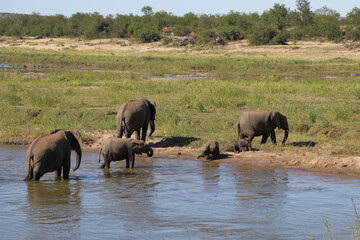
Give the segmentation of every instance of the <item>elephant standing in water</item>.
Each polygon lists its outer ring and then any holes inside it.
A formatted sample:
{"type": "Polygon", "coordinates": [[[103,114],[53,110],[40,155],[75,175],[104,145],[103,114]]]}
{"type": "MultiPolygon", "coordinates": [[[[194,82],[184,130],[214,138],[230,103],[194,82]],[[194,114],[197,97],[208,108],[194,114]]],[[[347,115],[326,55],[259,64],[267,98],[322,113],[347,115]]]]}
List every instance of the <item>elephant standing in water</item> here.
{"type": "Polygon", "coordinates": [[[150,129],[149,138],[155,130],[155,125],[156,105],[155,101],[151,99],[147,100],[143,98],[138,99],[129,101],[125,103],[119,108],[116,119],[117,125],[118,137],[121,138],[124,133],[126,138],[130,138],[133,132],[135,132],[137,141],[140,139],[140,130],[142,130],[141,140],[145,141],[148,127],[150,123],[150,129]]]}
{"type": "Polygon", "coordinates": [[[259,111],[247,111],[242,113],[237,123],[237,132],[239,139],[243,139],[247,137],[251,143],[254,137],[262,135],[261,145],[265,143],[270,135],[273,144],[276,144],[276,136],[274,131],[276,127],[283,129],[285,133],[282,143],[283,144],[285,143],[288,137],[289,132],[289,128],[287,118],[283,115],[278,112],[272,111],[263,112],[259,111]]]}
{"type": "Polygon", "coordinates": [[[77,157],[76,167],[72,170],[74,171],[78,169],[80,165],[82,152],[80,144],[81,140],[81,134],[77,131],[54,130],[49,134],[43,135],[34,140],[27,150],[26,157],[28,169],[28,174],[25,180],[39,180],[45,173],[55,171],[55,177],[60,179],[62,170],[63,172],[63,178],[68,180],[71,164],[71,150],[75,150],[77,157]]]}
{"type": "Polygon", "coordinates": [[[104,160],[104,164],[101,165],[101,168],[110,168],[110,161],[117,161],[121,160],[126,159],[126,168],[134,168],[135,158],[135,154],[147,153],[148,157],[150,157],[153,155],[153,151],[151,147],[142,140],[137,140],[128,138],[124,139],[118,138],[107,138],[103,143],[100,150],[99,155],[99,163],[100,161],[100,156],[103,155],[104,160]]]}

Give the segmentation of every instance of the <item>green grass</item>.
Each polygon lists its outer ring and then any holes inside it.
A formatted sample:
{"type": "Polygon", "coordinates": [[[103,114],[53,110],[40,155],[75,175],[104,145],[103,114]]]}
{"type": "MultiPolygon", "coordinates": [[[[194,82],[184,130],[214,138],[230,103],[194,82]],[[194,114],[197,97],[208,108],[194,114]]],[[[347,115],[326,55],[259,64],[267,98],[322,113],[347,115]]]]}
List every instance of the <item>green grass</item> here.
{"type": "MultiPolygon", "coordinates": [[[[40,51],[34,52],[28,49],[12,48],[3,48],[0,52],[1,62],[19,66],[35,64],[77,66],[90,65],[93,70],[77,70],[45,69],[41,71],[0,71],[0,125],[1,141],[44,133],[56,128],[76,128],[80,130],[116,130],[115,115],[108,112],[116,112],[119,106],[126,101],[140,97],[151,98],[157,102],[156,130],[153,136],[157,138],[177,136],[200,138],[190,145],[197,148],[207,139],[217,139],[223,148],[228,143],[236,139],[235,125],[239,116],[243,111],[252,109],[263,110],[276,110],[287,116],[290,127],[289,143],[284,149],[295,149],[290,143],[312,141],[317,143],[317,148],[306,148],[310,151],[317,151],[318,147],[330,146],[332,154],[345,155],[360,154],[359,130],[360,108],[360,85],[358,76],[359,62],[350,60],[334,60],[318,61],[264,58],[248,55],[225,56],[221,53],[201,54],[195,51],[191,53],[166,53],[154,52],[131,54],[125,53],[113,55],[105,51],[40,51]],[[214,79],[169,81],[149,79],[148,76],[161,76],[165,74],[189,74],[189,70],[208,71],[214,79]]],[[[273,151],[282,151],[284,147],[274,147],[270,143],[260,146],[260,138],[255,138],[253,147],[273,151]]],[[[284,133],[278,130],[277,137],[279,143],[284,133]]]]}

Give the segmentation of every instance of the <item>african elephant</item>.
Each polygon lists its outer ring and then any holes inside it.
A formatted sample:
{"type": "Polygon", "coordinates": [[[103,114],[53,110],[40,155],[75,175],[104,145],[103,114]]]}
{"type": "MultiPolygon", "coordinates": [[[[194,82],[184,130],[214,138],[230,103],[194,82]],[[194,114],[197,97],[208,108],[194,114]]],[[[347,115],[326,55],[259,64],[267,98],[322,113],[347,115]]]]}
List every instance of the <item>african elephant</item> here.
{"type": "Polygon", "coordinates": [[[274,129],[278,127],[286,131],[283,139],[282,144],[284,144],[288,138],[289,130],[288,122],[286,117],[278,112],[272,111],[263,112],[259,111],[247,111],[242,113],[237,123],[237,132],[239,139],[243,139],[247,137],[251,143],[254,137],[262,135],[262,139],[261,144],[265,144],[270,134],[272,143],[276,145],[276,137],[274,129]]]}
{"type": "Polygon", "coordinates": [[[81,134],[77,131],[58,130],[53,131],[49,134],[43,135],[34,140],[29,147],[26,154],[26,157],[28,169],[28,174],[25,180],[39,180],[45,173],[55,171],[55,177],[60,179],[62,170],[63,172],[63,178],[68,180],[71,164],[71,150],[75,150],[77,154],[76,163],[76,167],[72,170],[74,171],[78,169],[80,165],[82,152],[80,144],[81,140],[81,134]]]}
{"type": "Polygon", "coordinates": [[[212,161],[220,155],[219,144],[216,140],[209,140],[209,141],[203,144],[202,149],[202,154],[197,157],[197,159],[202,158],[206,156],[208,160],[210,158],[210,154],[211,156],[212,161]]]}
{"type": "Polygon", "coordinates": [[[244,151],[251,151],[252,149],[252,147],[250,141],[247,139],[242,139],[235,141],[228,144],[226,151],[230,151],[238,153],[244,151]]]}
{"type": "Polygon", "coordinates": [[[140,129],[142,129],[142,133],[141,140],[145,141],[148,127],[148,124],[150,124],[150,129],[149,138],[155,130],[155,125],[156,105],[155,101],[151,99],[147,100],[143,98],[138,99],[129,101],[120,106],[116,117],[118,136],[120,138],[122,138],[122,135],[125,134],[126,138],[130,138],[133,132],[135,132],[137,141],[140,139],[140,129]]]}
{"type": "Polygon", "coordinates": [[[151,147],[142,140],[137,140],[129,138],[114,138],[112,137],[105,140],[102,145],[99,154],[99,163],[101,154],[104,159],[104,164],[101,165],[101,168],[110,168],[110,161],[117,161],[126,159],[126,168],[134,168],[135,158],[135,154],[147,153],[148,157],[150,157],[153,155],[153,151],[151,147]]]}

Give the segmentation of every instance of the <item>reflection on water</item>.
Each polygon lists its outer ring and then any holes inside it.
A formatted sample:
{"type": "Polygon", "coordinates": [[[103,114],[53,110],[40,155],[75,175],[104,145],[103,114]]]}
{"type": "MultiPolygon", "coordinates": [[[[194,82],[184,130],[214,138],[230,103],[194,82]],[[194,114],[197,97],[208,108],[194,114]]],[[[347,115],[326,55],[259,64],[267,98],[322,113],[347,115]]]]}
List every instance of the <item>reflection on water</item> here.
{"type": "Polygon", "coordinates": [[[100,239],[104,238],[127,239],[309,239],[328,239],[323,220],[328,217],[333,233],[341,235],[342,239],[350,239],[353,221],[355,216],[351,201],[352,196],[356,203],[360,202],[358,190],[360,180],[325,174],[312,174],[302,171],[291,171],[247,168],[216,162],[202,162],[138,157],[135,169],[126,169],[123,162],[116,162],[110,170],[99,169],[98,154],[85,152],[81,166],[76,172],[71,172],[69,181],[54,181],[54,173],[48,173],[38,182],[26,182],[22,180],[26,175],[25,148],[0,146],[0,234],[2,239],[56,239],[60,237],[66,239],[100,239]]]}

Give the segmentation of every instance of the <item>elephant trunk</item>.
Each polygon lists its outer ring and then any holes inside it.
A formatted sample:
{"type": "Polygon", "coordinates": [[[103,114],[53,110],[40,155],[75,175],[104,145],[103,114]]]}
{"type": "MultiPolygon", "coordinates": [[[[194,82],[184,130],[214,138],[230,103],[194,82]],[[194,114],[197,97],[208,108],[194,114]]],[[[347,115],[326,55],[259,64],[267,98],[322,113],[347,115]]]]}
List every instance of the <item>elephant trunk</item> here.
{"type": "Polygon", "coordinates": [[[153,155],[153,149],[149,146],[147,146],[147,148],[146,152],[148,157],[152,157],[153,155]]]}
{"type": "Polygon", "coordinates": [[[77,167],[73,168],[73,171],[77,170],[79,167],[80,166],[82,153],[81,148],[76,150],[75,150],[77,154],[76,159],[76,166],[77,167]]]}
{"type": "Polygon", "coordinates": [[[154,120],[150,120],[150,131],[149,136],[150,138],[152,134],[155,130],[155,121],[154,120]]]}
{"type": "Polygon", "coordinates": [[[283,145],[285,143],[288,137],[289,133],[289,127],[287,123],[286,124],[284,128],[285,131],[284,136],[282,143],[283,145]]]}

